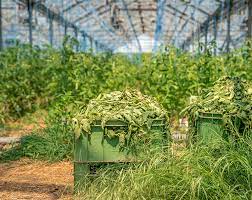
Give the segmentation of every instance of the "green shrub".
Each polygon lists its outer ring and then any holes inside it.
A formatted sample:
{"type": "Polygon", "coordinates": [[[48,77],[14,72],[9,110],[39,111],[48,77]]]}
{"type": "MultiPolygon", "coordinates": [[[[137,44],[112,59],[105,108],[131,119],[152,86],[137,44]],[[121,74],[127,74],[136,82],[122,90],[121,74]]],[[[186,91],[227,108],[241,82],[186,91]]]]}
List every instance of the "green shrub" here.
{"type": "Polygon", "coordinates": [[[250,81],[252,80],[252,52],[250,46],[246,45],[239,49],[226,55],[214,56],[209,53],[198,55],[193,55],[170,48],[153,56],[150,54],[142,54],[142,64],[137,65],[125,56],[121,54],[113,54],[109,53],[93,54],[91,52],[83,53],[77,53],[72,50],[77,42],[70,38],[66,38],[62,49],[56,50],[49,47],[40,48],[36,47],[32,48],[27,45],[20,45],[6,49],[0,53],[0,120],[3,122],[7,119],[20,117],[41,107],[47,108],[52,102],[56,101],[58,96],[62,96],[66,93],[70,93],[78,100],[86,103],[91,99],[95,97],[102,92],[110,92],[116,90],[122,90],[128,87],[134,89],[138,89],[145,94],[156,97],[170,113],[177,115],[187,104],[189,95],[197,95],[204,89],[209,87],[220,77],[226,75],[242,77],[250,81]]]}

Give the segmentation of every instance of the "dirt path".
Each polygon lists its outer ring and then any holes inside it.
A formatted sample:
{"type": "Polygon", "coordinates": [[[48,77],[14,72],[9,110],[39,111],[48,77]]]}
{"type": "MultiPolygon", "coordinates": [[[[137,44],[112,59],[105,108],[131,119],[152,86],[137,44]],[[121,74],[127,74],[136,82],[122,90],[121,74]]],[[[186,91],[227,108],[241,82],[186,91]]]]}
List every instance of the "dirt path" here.
{"type": "Polygon", "coordinates": [[[0,164],[0,200],[25,200],[29,199],[36,200],[49,200],[62,199],[67,200],[72,199],[73,182],[73,178],[72,173],[73,173],[72,164],[69,162],[49,163],[38,161],[34,161],[25,159],[6,164],[0,164]]]}

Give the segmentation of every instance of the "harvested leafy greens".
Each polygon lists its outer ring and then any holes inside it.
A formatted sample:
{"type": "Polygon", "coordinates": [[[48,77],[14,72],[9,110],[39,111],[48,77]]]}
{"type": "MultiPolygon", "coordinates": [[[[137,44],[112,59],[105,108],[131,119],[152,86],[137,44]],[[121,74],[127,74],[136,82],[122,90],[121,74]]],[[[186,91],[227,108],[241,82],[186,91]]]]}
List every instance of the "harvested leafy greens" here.
{"type": "MultiPolygon", "coordinates": [[[[120,91],[116,91],[106,94],[100,94],[97,98],[90,101],[86,108],[77,113],[73,121],[73,125],[78,138],[80,134],[84,134],[91,135],[91,126],[99,121],[103,129],[109,121],[119,121],[127,125],[119,128],[113,129],[106,129],[105,136],[111,138],[115,137],[119,137],[120,147],[132,147],[137,145],[142,142],[148,142],[148,138],[156,134],[151,130],[152,124],[158,121],[161,122],[159,126],[167,126],[168,122],[168,117],[165,110],[159,105],[155,99],[148,96],[142,94],[136,90],[126,90],[122,92],[120,91]]],[[[159,136],[163,133],[159,133],[159,136]]]]}
{"type": "MultiPolygon", "coordinates": [[[[229,134],[239,135],[243,135],[247,133],[251,133],[252,127],[252,90],[249,84],[244,80],[238,77],[224,77],[215,82],[213,87],[209,89],[200,97],[181,112],[183,115],[187,114],[190,119],[190,124],[192,128],[196,128],[196,124],[197,118],[200,112],[207,113],[218,113],[223,115],[223,121],[226,128],[229,134]]],[[[195,132],[195,129],[192,130],[195,132]]]]}

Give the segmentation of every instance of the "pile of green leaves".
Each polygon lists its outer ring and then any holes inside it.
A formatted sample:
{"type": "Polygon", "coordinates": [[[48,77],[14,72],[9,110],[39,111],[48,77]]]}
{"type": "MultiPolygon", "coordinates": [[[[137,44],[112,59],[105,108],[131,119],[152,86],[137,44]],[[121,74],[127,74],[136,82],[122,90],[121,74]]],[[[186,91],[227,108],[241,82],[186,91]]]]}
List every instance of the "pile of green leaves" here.
{"type": "Polygon", "coordinates": [[[252,113],[251,90],[247,82],[238,77],[224,77],[215,82],[213,87],[208,89],[194,102],[189,105],[181,114],[188,114],[190,117],[191,126],[195,126],[195,123],[200,112],[207,113],[218,113],[223,115],[223,120],[226,127],[229,132],[235,135],[240,134],[244,135],[245,134],[252,129],[252,113]]]}
{"type": "Polygon", "coordinates": [[[159,104],[155,99],[145,95],[141,94],[141,92],[136,90],[126,90],[121,92],[117,91],[105,94],[101,94],[96,98],[90,101],[86,108],[77,113],[74,119],[73,126],[78,138],[81,133],[89,135],[92,134],[91,127],[96,121],[100,121],[102,128],[104,129],[108,121],[119,121],[124,122],[128,127],[114,130],[108,130],[105,135],[110,138],[119,137],[121,147],[128,146],[132,147],[137,145],[141,141],[145,139],[147,140],[149,136],[151,127],[154,120],[162,120],[168,124],[168,117],[165,110],[159,104]]]}

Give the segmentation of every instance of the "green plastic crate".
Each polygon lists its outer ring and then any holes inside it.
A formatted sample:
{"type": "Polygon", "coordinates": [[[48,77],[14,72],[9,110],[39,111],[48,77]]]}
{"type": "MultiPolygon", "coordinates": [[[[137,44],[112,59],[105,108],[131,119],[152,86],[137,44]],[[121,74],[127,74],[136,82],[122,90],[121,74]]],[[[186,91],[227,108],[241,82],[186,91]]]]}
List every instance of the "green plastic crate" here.
{"type": "MultiPolygon", "coordinates": [[[[117,137],[110,139],[108,137],[104,137],[104,132],[108,129],[126,128],[129,126],[125,122],[119,121],[108,121],[104,129],[103,129],[101,125],[101,121],[96,121],[91,127],[91,135],[85,135],[81,134],[80,138],[75,138],[74,147],[74,177],[75,187],[80,184],[85,184],[85,177],[92,175],[92,167],[96,165],[102,164],[113,163],[125,163],[134,162],[138,159],[136,155],[129,154],[125,151],[120,151],[119,146],[119,138],[117,137]]],[[[153,142],[153,146],[159,148],[166,148],[168,141],[168,136],[166,128],[166,120],[153,120],[150,131],[156,132],[159,136],[153,142]]],[[[142,127],[147,129],[147,127],[142,127]]]]}
{"type": "Polygon", "coordinates": [[[205,144],[212,143],[215,141],[219,141],[223,139],[224,137],[224,130],[222,114],[214,113],[206,113],[200,112],[196,123],[197,127],[197,136],[196,141],[198,141],[205,144]]]}

